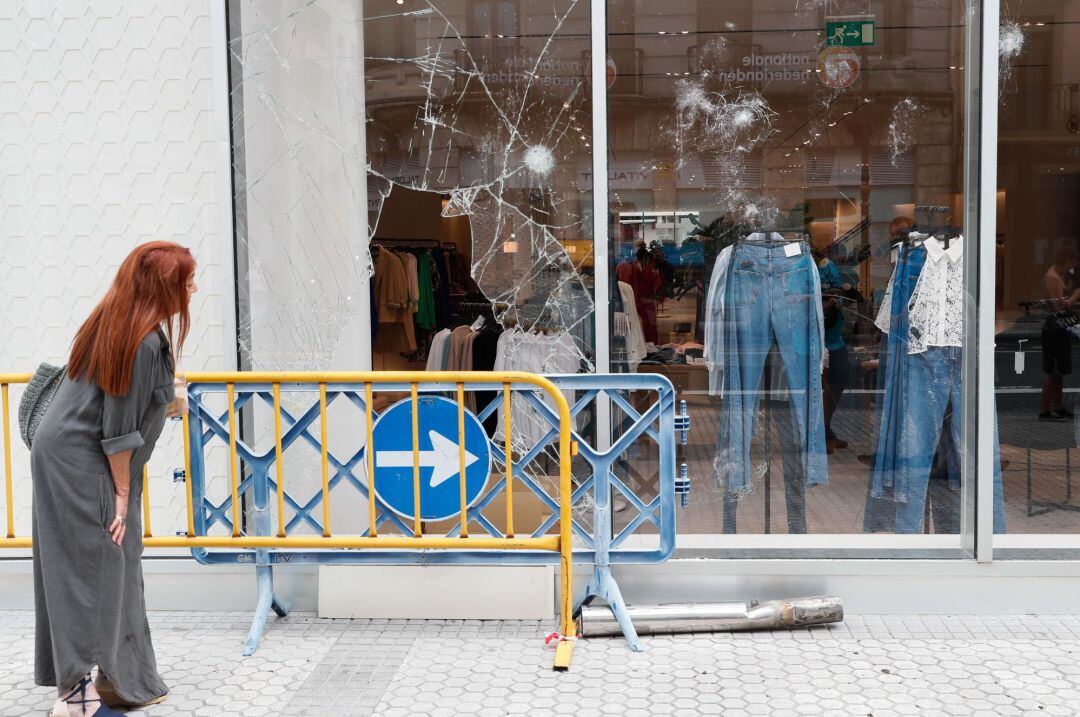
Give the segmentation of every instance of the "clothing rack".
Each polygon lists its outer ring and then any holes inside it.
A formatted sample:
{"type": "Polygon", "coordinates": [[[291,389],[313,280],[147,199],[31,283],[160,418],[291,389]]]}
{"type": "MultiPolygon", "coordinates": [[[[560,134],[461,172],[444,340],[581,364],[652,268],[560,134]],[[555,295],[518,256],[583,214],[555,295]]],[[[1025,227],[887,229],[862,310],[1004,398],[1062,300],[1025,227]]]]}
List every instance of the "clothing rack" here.
{"type": "Polygon", "coordinates": [[[474,320],[481,317],[493,324],[497,324],[494,313],[494,308],[491,301],[475,299],[460,299],[456,300],[452,299],[451,304],[454,315],[460,320],[465,316],[473,316],[474,320]]]}
{"type": "Polygon", "coordinates": [[[376,247],[385,246],[388,248],[443,248],[442,244],[439,240],[431,239],[386,239],[376,238],[371,240],[371,245],[376,247]]]}
{"type": "MultiPolygon", "coordinates": [[[[945,242],[946,250],[950,245],[950,241],[962,235],[962,228],[950,225],[940,225],[935,221],[935,217],[947,215],[951,217],[953,210],[947,206],[925,205],[915,207],[916,223],[908,231],[908,235],[912,232],[927,233],[945,242]],[[925,218],[921,223],[919,219],[920,213],[925,218]]],[[[903,238],[907,242],[907,235],[903,238]]]]}
{"type": "Polygon", "coordinates": [[[1030,315],[1030,309],[1036,309],[1048,312],[1055,311],[1054,306],[1060,302],[1060,300],[1048,299],[1033,299],[1031,300],[1024,300],[1017,303],[1018,307],[1023,308],[1026,315],[1030,315]]]}
{"type": "Polygon", "coordinates": [[[772,229],[757,229],[745,235],[736,241],[736,245],[742,245],[748,243],[757,245],[778,246],[806,240],[807,236],[805,229],[799,228],[774,228],[772,229]],[[747,237],[756,234],[761,234],[765,236],[765,239],[761,241],[747,242],[747,237]],[[772,238],[772,234],[778,234],[785,237],[783,240],[777,241],[772,238]],[[793,235],[798,235],[791,238],[786,238],[786,235],[793,235]]]}

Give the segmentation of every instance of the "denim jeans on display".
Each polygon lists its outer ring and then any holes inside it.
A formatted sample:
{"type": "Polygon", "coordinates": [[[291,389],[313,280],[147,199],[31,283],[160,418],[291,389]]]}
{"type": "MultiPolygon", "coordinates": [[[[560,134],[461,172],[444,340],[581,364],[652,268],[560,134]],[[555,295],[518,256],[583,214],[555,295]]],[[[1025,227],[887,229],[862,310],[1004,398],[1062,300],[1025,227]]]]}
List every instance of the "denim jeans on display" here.
{"type": "MultiPolygon", "coordinates": [[[[802,431],[791,402],[765,398],[769,403],[767,411],[773,422],[773,452],[779,450],[782,460],[783,474],[782,478],[788,534],[805,534],[807,530],[805,501],[806,479],[804,464],[802,431]]],[[[738,496],[728,492],[724,497],[722,533],[727,534],[737,534],[737,514],[738,496]]],[[[771,532],[771,525],[764,532],[771,532]]]]}
{"type": "Polygon", "coordinates": [[[822,352],[818,274],[806,243],[786,246],[746,243],[734,249],[725,295],[723,397],[717,455],[718,476],[729,494],[749,492],[752,487],[750,449],[758,415],[764,363],[774,342],[783,367],[787,397],[791,407],[794,451],[784,451],[785,474],[789,474],[789,463],[799,466],[787,480],[803,479],[804,486],[828,483],[821,382],[822,352]],[[792,246],[799,246],[798,254],[789,256],[792,246]]]}
{"type": "Polygon", "coordinates": [[[910,248],[901,246],[892,287],[889,322],[889,333],[884,337],[879,352],[878,376],[880,395],[877,447],[873,456],[867,516],[867,523],[877,511],[872,509],[873,499],[888,498],[896,472],[897,444],[905,410],[903,399],[905,378],[903,357],[908,355],[908,332],[909,326],[908,307],[927,256],[926,250],[921,247],[910,248]]]}
{"type": "MultiPolygon", "coordinates": [[[[951,412],[945,417],[945,424],[934,455],[927,494],[928,509],[924,513],[932,519],[934,534],[959,534],[960,518],[960,459],[958,449],[953,442],[950,425],[952,419],[951,412]]],[[[877,498],[870,496],[868,492],[864,521],[864,532],[895,532],[897,508],[890,491],[888,498],[877,498]]]]}
{"type": "MultiPolygon", "coordinates": [[[[953,447],[961,446],[961,428],[963,424],[962,351],[961,347],[929,347],[925,352],[905,355],[903,362],[905,380],[902,419],[896,447],[896,466],[893,494],[896,505],[896,533],[918,533],[923,531],[925,504],[933,457],[930,447],[938,444],[946,411],[951,405],[953,417],[949,424],[953,447]]],[[[994,532],[1005,533],[1005,520],[996,410],[992,440],[993,448],[994,532]]]]}

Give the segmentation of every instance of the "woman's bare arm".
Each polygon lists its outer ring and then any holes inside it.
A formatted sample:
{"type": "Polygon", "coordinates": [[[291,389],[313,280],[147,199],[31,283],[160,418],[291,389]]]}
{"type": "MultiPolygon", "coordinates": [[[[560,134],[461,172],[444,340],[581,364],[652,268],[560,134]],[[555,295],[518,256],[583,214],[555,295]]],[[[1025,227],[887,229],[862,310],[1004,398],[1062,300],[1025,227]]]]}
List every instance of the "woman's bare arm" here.
{"type": "Polygon", "coordinates": [[[110,538],[118,545],[122,544],[126,530],[126,520],[131,478],[130,473],[130,467],[133,450],[127,450],[107,456],[114,486],[115,500],[115,517],[109,527],[110,538]]]}

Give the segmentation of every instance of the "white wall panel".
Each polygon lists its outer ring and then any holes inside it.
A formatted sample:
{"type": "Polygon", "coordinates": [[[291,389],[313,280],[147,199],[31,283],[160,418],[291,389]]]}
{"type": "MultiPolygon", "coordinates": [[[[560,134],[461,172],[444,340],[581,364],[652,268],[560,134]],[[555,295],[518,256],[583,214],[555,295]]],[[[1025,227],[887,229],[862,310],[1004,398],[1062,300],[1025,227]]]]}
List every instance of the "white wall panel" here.
{"type": "MultiPolygon", "coordinates": [[[[106,289],[122,259],[139,242],[166,238],[189,246],[198,258],[200,291],[192,303],[193,324],[181,370],[232,368],[234,350],[222,329],[231,307],[231,227],[223,225],[217,196],[220,190],[215,142],[214,61],[210,1],[161,2],[70,2],[0,2],[0,372],[29,372],[41,361],[64,362],[76,329],[106,289]]],[[[184,525],[182,491],[165,477],[181,462],[179,425],[170,423],[151,463],[154,532],[167,533],[184,525]]],[[[30,488],[27,452],[15,437],[15,499],[18,533],[27,535],[30,529],[30,488]]],[[[12,420],[19,395],[13,391],[12,420]]]]}

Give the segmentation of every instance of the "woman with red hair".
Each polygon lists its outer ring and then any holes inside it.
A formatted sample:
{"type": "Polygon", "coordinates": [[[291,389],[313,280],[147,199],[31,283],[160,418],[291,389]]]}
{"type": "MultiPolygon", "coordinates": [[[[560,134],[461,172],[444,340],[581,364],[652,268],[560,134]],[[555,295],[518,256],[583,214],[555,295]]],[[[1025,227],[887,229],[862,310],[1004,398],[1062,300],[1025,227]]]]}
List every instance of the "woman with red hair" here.
{"type": "Polygon", "coordinates": [[[54,717],[111,717],[118,714],[110,706],[136,706],[161,702],[168,692],[158,672],[145,611],[141,562],[143,546],[140,511],[141,475],[169,413],[179,411],[174,388],[174,364],[189,330],[189,300],[195,290],[195,262],[189,250],[172,242],[156,241],[138,246],[123,262],[112,286],[76,334],[65,376],[33,438],[31,454],[33,489],[33,554],[36,620],[35,680],[38,684],[58,687],[59,699],[53,710],[54,717]],[[91,669],[97,665],[97,677],[91,682],[91,669]]]}

